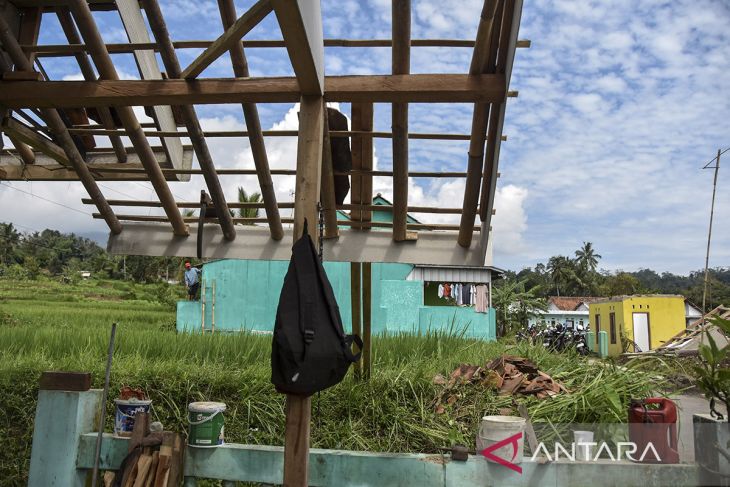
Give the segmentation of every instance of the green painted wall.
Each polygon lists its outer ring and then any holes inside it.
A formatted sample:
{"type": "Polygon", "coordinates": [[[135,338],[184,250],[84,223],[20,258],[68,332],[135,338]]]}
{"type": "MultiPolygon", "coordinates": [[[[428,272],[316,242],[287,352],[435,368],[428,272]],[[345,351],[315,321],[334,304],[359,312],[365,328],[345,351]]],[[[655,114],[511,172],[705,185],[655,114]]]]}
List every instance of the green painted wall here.
{"type": "MultiPolygon", "coordinates": [[[[214,321],[216,331],[237,331],[244,330],[270,332],[273,328],[282,285],[289,263],[285,261],[262,261],[229,259],[208,263],[203,267],[201,293],[202,301],[179,301],[177,308],[177,329],[181,331],[200,332],[204,306],[206,330],[211,330],[214,321]],[[215,301],[215,319],[213,319],[213,306],[215,301]],[[215,282],[215,300],[212,293],[215,282]]],[[[422,281],[405,281],[412,268],[410,264],[384,263],[373,263],[372,268],[372,330],[373,334],[393,332],[425,332],[429,330],[467,330],[467,335],[491,340],[495,338],[495,311],[490,308],[489,313],[475,313],[472,308],[424,306],[424,287],[422,281]]],[[[340,309],[345,328],[351,332],[350,263],[326,262],[325,269],[334,290],[340,309]]]]}

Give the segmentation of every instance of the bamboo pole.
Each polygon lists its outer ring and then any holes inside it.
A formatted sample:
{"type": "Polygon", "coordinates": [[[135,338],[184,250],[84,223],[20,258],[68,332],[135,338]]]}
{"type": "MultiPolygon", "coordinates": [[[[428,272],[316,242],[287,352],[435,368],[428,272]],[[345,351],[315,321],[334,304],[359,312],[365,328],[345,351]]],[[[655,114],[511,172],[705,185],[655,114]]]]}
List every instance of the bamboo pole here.
{"type": "MultiPolygon", "coordinates": [[[[121,224],[114,214],[96,183],[65,125],[56,109],[49,108],[42,110],[43,118],[59,144],[66,154],[84,187],[94,203],[113,234],[119,234],[122,229],[121,224]]],[[[4,49],[11,58],[17,69],[28,71],[32,71],[33,67],[15,39],[4,17],[0,15],[0,39],[4,49]]]]}
{"type": "MultiPolygon", "coordinates": [[[[277,241],[283,239],[283,229],[281,223],[281,219],[276,202],[276,197],[263,136],[257,107],[255,103],[243,103],[242,108],[248,131],[249,141],[263,200],[272,238],[277,241]]],[[[249,72],[247,60],[240,41],[229,50],[234,73],[237,77],[249,77],[249,72]]],[[[237,19],[235,6],[232,0],[218,0],[218,4],[224,29],[230,28],[237,19]]]]}
{"type": "Polygon", "coordinates": [[[211,310],[212,316],[211,325],[211,334],[214,334],[215,330],[215,316],[216,294],[216,283],[215,279],[213,279],[212,284],[212,306],[211,310]]]}
{"type": "Polygon", "coordinates": [[[363,375],[366,380],[370,380],[371,374],[371,330],[372,308],[372,265],[369,261],[362,264],[362,298],[363,330],[363,350],[362,354],[363,370],[363,375]]]}
{"type": "MultiPolygon", "coordinates": [[[[351,300],[352,334],[362,337],[361,310],[361,301],[362,297],[361,290],[361,263],[357,262],[352,262],[350,265],[350,278],[351,300]]],[[[362,361],[358,361],[354,363],[355,371],[355,375],[356,379],[362,379],[362,361]]]]}
{"type": "MultiPolygon", "coordinates": [[[[70,13],[67,8],[57,7],[56,12],[57,17],[67,39],[70,44],[80,44],[81,40],[70,13]]],[[[85,52],[77,52],[75,56],[83,77],[88,81],[95,81],[97,78],[94,69],[85,52]]],[[[124,163],[127,159],[127,154],[120,136],[115,134],[109,136],[111,144],[119,162],[124,163]]],[[[103,125],[106,130],[112,130],[116,131],[116,126],[109,108],[102,107],[98,109],[99,116],[103,125]]]]}
{"type": "MultiPolygon", "coordinates": [[[[408,192],[408,103],[392,103],[393,158],[393,203],[394,207],[393,220],[393,237],[395,241],[406,241],[406,231],[408,192]]],[[[410,70],[411,4],[410,0],[392,0],[392,35],[393,39],[392,54],[392,74],[409,74],[410,70]]]]}
{"type": "Polygon", "coordinates": [[[31,165],[35,163],[35,154],[32,148],[6,132],[6,134],[17,151],[24,164],[31,165]]]}
{"type": "MultiPolygon", "coordinates": [[[[474,104],[470,143],[468,154],[467,175],[463,202],[462,227],[459,232],[458,243],[463,247],[470,247],[473,233],[470,229],[476,214],[484,162],[484,147],[487,137],[489,105],[482,103],[474,104]]],[[[496,53],[495,19],[498,11],[498,0],[486,0],[483,6],[481,17],[477,33],[477,38],[470,67],[470,74],[480,74],[494,70],[494,60],[496,53]]]]}
{"type": "MultiPolygon", "coordinates": [[[[220,181],[216,173],[216,169],[196,113],[192,105],[179,106],[194,149],[209,192],[217,211],[219,222],[226,240],[233,241],[237,235],[234,226],[220,181]]],[[[171,43],[166,24],[156,0],[143,0],[142,2],[151,28],[156,40],[160,45],[160,53],[169,78],[179,79],[181,75],[181,70],[176,53],[171,43]]]]}
{"type": "MultiPolygon", "coordinates": [[[[416,171],[407,173],[409,178],[462,178],[466,177],[466,172],[437,172],[416,171]]],[[[146,172],[141,168],[106,168],[101,165],[92,166],[94,171],[100,173],[123,174],[143,174],[146,172]]],[[[373,171],[352,169],[352,171],[342,172],[336,170],[335,175],[345,175],[379,177],[392,177],[393,171],[373,171]]],[[[256,175],[256,169],[220,169],[216,172],[220,175],[256,175]]],[[[160,170],[165,174],[189,174],[191,175],[202,174],[202,170],[168,169],[164,168],[160,170]]],[[[290,176],[296,174],[296,170],[278,169],[272,169],[270,174],[278,176],[290,176]]]]}
{"type": "Polygon", "coordinates": [[[707,292],[709,273],[709,258],[713,221],[716,190],[718,176],[720,165],[720,157],[722,153],[721,149],[718,149],[714,171],[713,187],[709,226],[708,233],[707,246],[705,264],[703,284],[703,298],[702,302],[703,324],[705,323],[706,305],[707,292]]]}
{"type": "Polygon", "coordinates": [[[206,330],[205,325],[205,280],[201,278],[201,289],[200,293],[201,311],[201,334],[204,335],[206,330]]]}
{"type": "MultiPolygon", "coordinates": [[[[127,106],[121,106],[116,108],[119,117],[126,129],[129,137],[138,154],[143,165],[172,225],[175,235],[188,236],[188,230],[179,211],[174,203],[174,199],[154,154],[131,107],[127,106]]],[[[90,11],[88,3],[84,0],[70,0],[69,5],[82,36],[90,48],[90,53],[101,77],[107,80],[120,80],[117,72],[90,11]]]]}

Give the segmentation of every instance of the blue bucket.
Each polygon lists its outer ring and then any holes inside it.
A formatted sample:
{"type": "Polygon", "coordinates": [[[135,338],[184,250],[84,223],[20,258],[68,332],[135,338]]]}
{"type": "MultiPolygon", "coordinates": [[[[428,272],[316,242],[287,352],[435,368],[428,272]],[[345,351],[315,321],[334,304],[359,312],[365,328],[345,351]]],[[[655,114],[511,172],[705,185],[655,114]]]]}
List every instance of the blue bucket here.
{"type": "Polygon", "coordinates": [[[117,436],[130,437],[133,430],[135,421],[135,414],[142,412],[149,413],[152,400],[141,400],[133,398],[128,400],[118,399],[114,400],[116,408],[115,411],[114,434],[117,436]]]}

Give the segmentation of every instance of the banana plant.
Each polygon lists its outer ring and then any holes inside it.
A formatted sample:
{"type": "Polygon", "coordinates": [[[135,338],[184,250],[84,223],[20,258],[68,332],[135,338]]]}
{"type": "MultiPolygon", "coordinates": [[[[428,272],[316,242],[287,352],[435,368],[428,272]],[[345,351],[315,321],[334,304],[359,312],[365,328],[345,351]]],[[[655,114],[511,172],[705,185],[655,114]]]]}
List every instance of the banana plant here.
{"type": "MultiPolygon", "coordinates": [[[[730,354],[730,347],[727,343],[723,347],[718,346],[710,331],[706,329],[703,334],[704,342],[699,345],[700,365],[693,367],[698,378],[697,385],[710,401],[711,414],[718,419],[723,419],[723,415],[715,410],[715,402],[719,401],[725,404],[726,411],[730,412],[730,369],[728,365],[728,354],[730,354]]],[[[730,320],[714,316],[707,321],[722,330],[726,336],[730,336],[730,320]]],[[[728,422],[730,422],[730,417],[727,417],[728,422]]]]}

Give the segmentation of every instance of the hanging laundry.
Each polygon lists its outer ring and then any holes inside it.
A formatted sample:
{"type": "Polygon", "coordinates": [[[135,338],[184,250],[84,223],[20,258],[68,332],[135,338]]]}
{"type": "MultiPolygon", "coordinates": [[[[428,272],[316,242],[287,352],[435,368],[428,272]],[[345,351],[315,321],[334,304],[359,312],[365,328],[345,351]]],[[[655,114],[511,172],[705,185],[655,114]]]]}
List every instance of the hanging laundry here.
{"type": "Polygon", "coordinates": [[[446,283],[442,286],[444,286],[443,297],[446,298],[450,298],[452,297],[451,292],[452,292],[451,285],[450,283],[446,283]]]}
{"type": "Polygon", "coordinates": [[[439,284],[438,287],[438,296],[439,298],[443,298],[444,296],[444,288],[443,284],[439,284]]]}
{"type": "Polygon", "coordinates": [[[487,293],[488,289],[486,285],[481,284],[476,287],[475,312],[483,313],[487,313],[489,304],[488,301],[488,297],[487,293]]]}
{"type": "Polygon", "coordinates": [[[476,303],[476,286],[474,285],[470,285],[470,303],[471,305],[475,305],[476,303]]]}
{"type": "Polygon", "coordinates": [[[459,285],[458,283],[454,283],[453,285],[452,283],[452,296],[455,301],[455,304],[458,304],[459,296],[459,285]]]}
{"type": "Polygon", "coordinates": [[[471,298],[470,287],[472,287],[468,284],[464,284],[462,288],[462,300],[461,304],[465,306],[469,306],[471,303],[471,298]]]}

